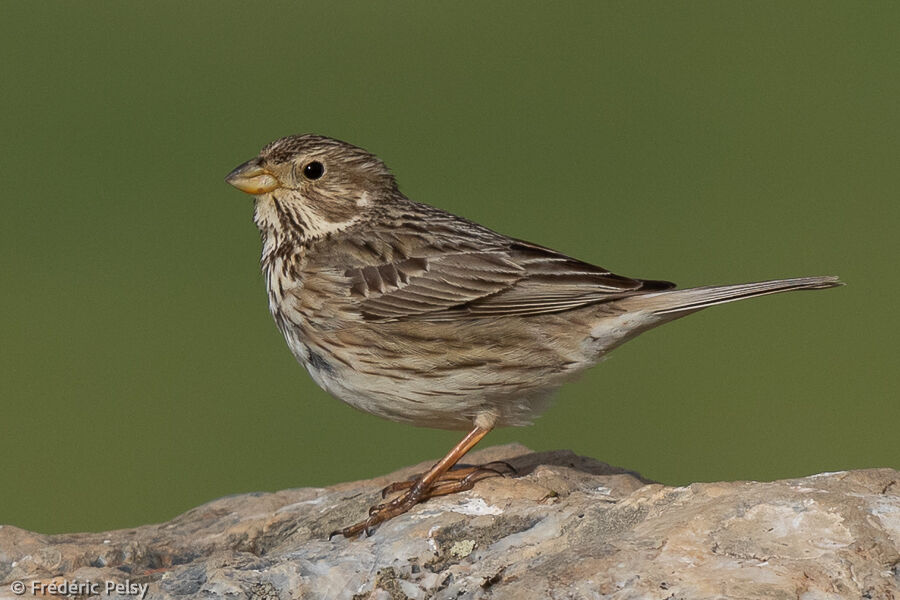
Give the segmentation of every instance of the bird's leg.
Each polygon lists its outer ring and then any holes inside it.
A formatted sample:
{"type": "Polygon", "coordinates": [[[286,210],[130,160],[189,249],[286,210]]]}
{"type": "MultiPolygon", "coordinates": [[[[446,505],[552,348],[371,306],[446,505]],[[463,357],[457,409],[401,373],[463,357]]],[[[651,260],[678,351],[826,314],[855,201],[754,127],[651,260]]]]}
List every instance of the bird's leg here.
{"type": "MultiPolygon", "coordinates": [[[[489,477],[512,475],[516,474],[516,469],[510,464],[504,461],[495,461],[479,465],[463,465],[457,464],[440,476],[434,483],[427,497],[433,497],[470,489],[471,485],[455,489],[449,484],[462,485],[462,481],[473,483],[489,477]]],[[[411,488],[423,474],[419,473],[407,480],[393,483],[382,489],[382,499],[390,495],[411,488]]]]}
{"type": "Polygon", "coordinates": [[[434,495],[440,495],[470,489],[476,481],[485,477],[476,477],[478,471],[474,470],[464,475],[461,479],[442,482],[441,478],[473,447],[489,432],[489,428],[475,426],[447,455],[409,486],[406,492],[390,501],[372,507],[369,511],[369,518],[332,534],[340,533],[346,537],[354,537],[364,531],[369,535],[373,526],[406,512],[419,503],[434,495]]]}

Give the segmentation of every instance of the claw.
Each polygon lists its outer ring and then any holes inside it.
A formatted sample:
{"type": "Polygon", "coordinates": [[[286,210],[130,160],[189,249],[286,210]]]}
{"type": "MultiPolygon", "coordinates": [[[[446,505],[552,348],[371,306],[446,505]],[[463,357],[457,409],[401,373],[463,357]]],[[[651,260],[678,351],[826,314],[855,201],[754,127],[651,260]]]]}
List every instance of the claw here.
{"type": "Polygon", "coordinates": [[[514,466],[509,463],[505,461],[494,461],[481,466],[484,468],[488,468],[492,465],[501,465],[507,469],[510,474],[514,475],[518,474],[518,470],[514,466]]]}
{"type": "Polygon", "coordinates": [[[383,488],[381,492],[382,499],[386,498],[388,495],[411,488],[415,484],[416,480],[405,480],[407,481],[397,482],[393,483],[383,488]]]}

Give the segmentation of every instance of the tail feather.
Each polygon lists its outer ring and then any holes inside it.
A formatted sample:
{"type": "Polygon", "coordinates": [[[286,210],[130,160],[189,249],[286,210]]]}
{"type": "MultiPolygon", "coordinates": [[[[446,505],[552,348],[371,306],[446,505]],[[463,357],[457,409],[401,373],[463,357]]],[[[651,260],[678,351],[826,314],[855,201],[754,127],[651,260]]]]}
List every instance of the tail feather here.
{"type": "Polygon", "coordinates": [[[795,290],[814,289],[823,289],[845,285],[835,276],[819,276],[765,281],[752,283],[701,287],[650,293],[628,298],[629,308],[638,310],[643,309],[660,316],[669,315],[674,318],[711,306],[753,297],[795,290]]]}

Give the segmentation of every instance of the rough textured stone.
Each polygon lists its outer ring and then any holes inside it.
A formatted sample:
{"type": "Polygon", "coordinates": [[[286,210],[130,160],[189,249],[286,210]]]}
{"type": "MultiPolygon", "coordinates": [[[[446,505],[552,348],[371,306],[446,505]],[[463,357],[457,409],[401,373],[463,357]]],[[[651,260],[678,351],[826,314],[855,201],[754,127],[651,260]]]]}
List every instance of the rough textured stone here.
{"type": "MultiPolygon", "coordinates": [[[[5,525],[0,530],[0,596],[12,598],[11,583],[90,581],[148,585],[147,598],[234,598],[258,600],[300,598],[428,598],[803,599],[900,599],[900,473],[890,468],[834,473],[768,483],[747,482],[701,483],[675,488],[648,482],[636,474],[564,451],[533,453],[518,445],[491,448],[472,455],[472,462],[505,459],[518,469],[517,476],[484,480],[471,491],[432,500],[379,527],[372,537],[352,541],[328,536],[331,531],[360,519],[387,483],[426,469],[428,462],[382,478],[319,489],[300,489],[226,497],[200,506],[167,523],[96,534],[41,535],[5,525]]],[[[99,597],[130,598],[134,596],[100,593],[99,597]]]]}

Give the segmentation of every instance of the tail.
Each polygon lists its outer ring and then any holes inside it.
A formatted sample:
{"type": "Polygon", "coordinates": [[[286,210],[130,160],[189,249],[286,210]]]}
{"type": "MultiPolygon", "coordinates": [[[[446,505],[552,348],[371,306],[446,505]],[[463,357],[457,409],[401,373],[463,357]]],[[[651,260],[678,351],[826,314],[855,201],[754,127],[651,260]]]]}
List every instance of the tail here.
{"type": "Polygon", "coordinates": [[[626,306],[630,310],[646,310],[656,316],[668,316],[667,320],[680,317],[710,306],[760,296],[788,291],[810,289],[824,289],[845,285],[835,276],[819,276],[765,281],[761,282],[720,286],[708,286],[693,288],[671,290],[633,296],[622,300],[620,306],[626,306]]]}

